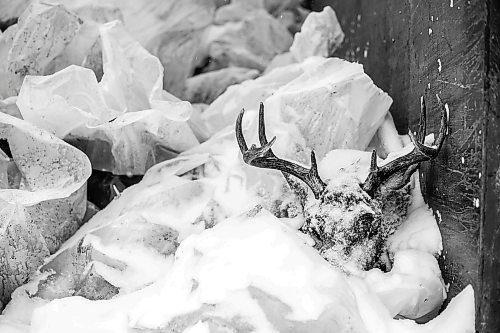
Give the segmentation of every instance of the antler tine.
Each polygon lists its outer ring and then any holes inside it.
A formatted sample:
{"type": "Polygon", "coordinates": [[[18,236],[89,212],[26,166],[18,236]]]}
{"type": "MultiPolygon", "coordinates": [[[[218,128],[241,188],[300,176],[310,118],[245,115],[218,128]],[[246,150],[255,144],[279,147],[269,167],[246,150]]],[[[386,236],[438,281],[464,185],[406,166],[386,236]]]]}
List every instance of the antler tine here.
{"type": "Polygon", "coordinates": [[[442,102],[442,101],[438,95],[436,93],[436,97],[438,101],[438,103],[441,109],[441,121],[439,134],[437,138],[435,138],[433,145],[437,146],[437,147],[438,152],[441,148],[444,142],[445,137],[448,133],[448,112],[445,105],[442,102]]]}
{"type": "Polygon", "coordinates": [[[259,137],[259,141],[262,147],[268,143],[265,132],[264,112],[264,105],[261,101],[259,108],[259,126],[258,131],[259,137]]]}
{"type": "Polygon", "coordinates": [[[241,152],[243,153],[248,150],[248,147],[242,132],[242,121],[245,110],[244,107],[239,113],[237,119],[235,127],[235,132],[238,144],[241,152]]]}
{"type": "MultiPolygon", "coordinates": [[[[425,126],[424,124],[423,129],[421,141],[419,138],[415,139],[410,130],[409,134],[410,138],[416,147],[431,158],[435,158],[439,152],[447,134],[448,120],[447,111],[445,106],[442,102],[439,96],[436,93],[436,97],[441,110],[441,115],[440,128],[439,132],[438,137],[434,139],[433,147],[428,147],[423,144],[425,140],[425,126]]],[[[421,113],[425,114],[425,102],[423,103],[424,107],[421,113]]],[[[421,114],[421,124],[422,122],[422,118],[424,119],[423,121],[425,124],[425,115],[423,117],[421,114]]]]}
{"type": "Polygon", "coordinates": [[[377,171],[378,168],[377,163],[377,156],[375,148],[374,150],[373,148],[371,158],[370,171],[377,171]]]}
{"type": "Polygon", "coordinates": [[[419,129],[417,137],[418,142],[423,143],[424,143],[425,139],[426,131],[426,105],[424,97],[422,95],[421,100],[421,110],[419,124],[419,129]]]}
{"type": "Polygon", "coordinates": [[[296,164],[276,157],[271,148],[277,138],[275,137],[268,143],[265,133],[264,114],[264,107],[261,102],[259,110],[259,140],[262,147],[257,147],[253,144],[249,150],[242,132],[242,121],[244,110],[240,112],[237,118],[235,128],[236,136],[240,150],[242,153],[244,162],[255,167],[273,169],[290,174],[298,178],[308,185],[317,199],[319,199],[326,186],[319,176],[317,168],[317,164],[314,152],[311,152],[311,168],[308,169],[296,164]]]}
{"type": "Polygon", "coordinates": [[[409,135],[411,140],[414,145],[414,149],[409,153],[396,159],[381,167],[378,167],[376,161],[376,154],[373,150],[371,163],[370,172],[362,187],[369,195],[373,196],[376,191],[383,184],[391,189],[399,189],[408,183],[411,175],[417,168],[420,162],[431,160],[437,156],[441,148],[447,133],[448,124],[446,108],[443,105],[439,97],[437,96],[441,109],[441,124],[439,134],[432,147],[424,146],[426,127],[426,110],[425,101],[422,97],[421,104],[421,113],[419,125],[419,131],[416,138],[410,130],[409,135]]]}

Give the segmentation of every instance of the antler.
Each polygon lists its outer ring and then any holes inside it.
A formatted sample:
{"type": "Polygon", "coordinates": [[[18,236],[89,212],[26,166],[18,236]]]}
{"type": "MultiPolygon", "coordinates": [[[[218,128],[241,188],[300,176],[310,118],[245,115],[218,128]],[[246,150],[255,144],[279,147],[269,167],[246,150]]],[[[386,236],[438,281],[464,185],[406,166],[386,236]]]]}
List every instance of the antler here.
{"type": "Polygon", "coordinates": [[[326,185],[318,175],[317,164],[314,151],[311,152],[311,168],[309,169],[285,160],[276,157],[271,148],[277,138],[275,136],[269,143],[266,137],[264,119],[264,105],[260,102],[259,115],[259,127],[258,132],[259,136],[259,140],[261,147],[257,147],[254,143],[249,150],[242,132],[242,121],[245,110],[241,110],[237,118],[235,129],[237,141],[245,163],[257,167],[262,168],[275,169],[292,175],[300,179],[310,187],[316,199],[318,199],[324,190],[326,185]]]}
{"type": "Polygon", "coordinates": [[[421,99],[421,112],[419,124],[419,131],[416,138],[409,130],[409,135],[411,140],[414,145],[414,149],[409,153],[392,161],[381,167],[377,167],[377,157],[375,149],[372,153],[370,172],[366,180],[362,185],[363,190],[371,196],[383,185],[391,189],[397,189],[401,188],[408,183],[413,172],[417,169],[420,162],[427,161],[435,158],[438,154],[441,148],[448,130],[448,122],[446,109],[438,95],[436,95],[441,111],[441,123],[438,137],[435,139],[432,147],[425,146],[424,143],[426,131],[426,107],[424,98],[421,99]]]}

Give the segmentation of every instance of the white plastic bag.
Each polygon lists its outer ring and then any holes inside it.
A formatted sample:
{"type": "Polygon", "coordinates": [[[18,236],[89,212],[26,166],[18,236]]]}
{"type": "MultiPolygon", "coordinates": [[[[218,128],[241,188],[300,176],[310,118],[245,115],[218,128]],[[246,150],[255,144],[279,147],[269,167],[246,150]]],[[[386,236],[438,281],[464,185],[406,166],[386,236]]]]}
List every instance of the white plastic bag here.
{"type": "Polygon", "coordinates": [[[18,97],[17,104],[24,119],[65,139],[88,154],[94,169],[113,172],[115,174],[143,174],[150,166],[169,158],[198,144],[198,141],[187,123],[192,109],[190,103],[181,101],[163,90],[163,68],[158,59],[150,54],[126,33],[120,22],[114,21],[100,27],[100,37],[102,44],[104,74],[99,84],[94,73],[89,69],[77,66],[70,66],[50,76],[27,76],[18,97]]]}
{"type": "Polygon", "coordinates": [[[0,81],[0,98],[6,98],[17,94],[25,76],[29,74],[45,74],[45,70],[49,63],[60,54],[76,35],[83,22],[73,13],[68,11],[64,6],[44,3],[34,2],[24,11],[16,25],[9,27],[0,42],[0,73],[3,77],[0,81]]]}
{"type": "Polygon", "coordinates": [[[75,232],[82,222],[86,209],[86,181],[91,174],[90,162],[82,152],[58,139],[49,133],[34,126],[25,121],[0,113],[0,137],[8,142],[13,158],[9,159],[4,155],[0,162],[0,174],[4,165],[8,164],[7,177],[16,180],[4,183],[9,185],[0,189],[0,278],[3,282],[0,286],[0,302],[8,301],[11,291],[25,282],[31,273],[36,270],[46,257],[57,250],[61,244],[75,232]]]}

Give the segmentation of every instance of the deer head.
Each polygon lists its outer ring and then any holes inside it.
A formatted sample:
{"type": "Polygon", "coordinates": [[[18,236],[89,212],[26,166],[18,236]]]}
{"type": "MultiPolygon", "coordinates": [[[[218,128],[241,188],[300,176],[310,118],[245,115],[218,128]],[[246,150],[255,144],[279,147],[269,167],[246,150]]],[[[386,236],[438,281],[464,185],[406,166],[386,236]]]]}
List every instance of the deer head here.
{"type": "Polygon", "coordinates": [[[307,196],[303,202],[305,222],[301,229],[315,240],[315,247],[327,261],[341,267],[351,264],[366,269],[375,263],[380,254],[386,239],[394,229],[393,222],[384,218],[383,210],[386,205],[384,200],[410,183],[411,176],[422,162],[434,159],[438,154],[444,141],[448,126],[446,109],[436,94],[441,110],[441,123],[439,133],[432,146],[426,146],[424,142],[426,130],[426,109],[425,100],[421,99],[421,113],[418,132],[415,138],[410,130],[409,134],[414,147],[411,152],[380,167],[377,164],[377,154],[373,149],[369,174],[366,180],[362,183],[355,179],[330,180],[327,185],[319,176],[314,151],[311,152],[311,168],[306,168],[295,163],[278,158],[271,149],[276,137],[268,141],[265,133],[264,114],[264,104],[260,103],[258,132],[260,147],[252,145],[249,149],[242,132],[242,121],[245,111],[241,110],[236,121],[235,131],[237,140],[244,162],[255,167],[280,170],[290,182],[292,175],[306,184],[311,190],[313,195],[307,196]]]}

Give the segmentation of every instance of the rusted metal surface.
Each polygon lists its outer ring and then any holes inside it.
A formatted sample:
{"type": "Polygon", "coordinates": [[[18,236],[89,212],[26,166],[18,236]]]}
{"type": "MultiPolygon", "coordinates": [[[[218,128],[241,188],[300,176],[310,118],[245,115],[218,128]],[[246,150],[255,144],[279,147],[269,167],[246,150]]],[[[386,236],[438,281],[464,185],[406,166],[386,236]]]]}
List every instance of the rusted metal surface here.
{"type": "Polygon", "coordinates": [[[487,51],[485,55],[486,71],[485,96],[487,105],[484,110],[483,115],[485,126],[483,165],[484,183],[482,218],[483,227],[481,240],[482,260],[481,266],[482,286],[481,297],[479,307],[480,321],[480,328],[484,328],[483,332],[500,332],[500,39],[500,1],[492,0],[487,2],[488,8],[488,24],[485,31],[486,35],[486,47],[487,51]]]}
{"type": "MultiPolygon", "coordinates": [[[[454,296],[468,284],[472,284],[476,294],[477,328],[480,332],[500,332],[500,174],[499,167],[500,155],[499,38],[500,16],[499,1],[493,0],[313,0],[310,7],[317,10],[328,4],[334,8],[346,34],[345,42],[335,56],[362,63],[376,84],[390,94],[394,100],[391,110],[400,133],[406,133],[408,128],[417,129],[420,96],[426,95],[430,107],[428,125],[438,126],[439,111],[434,95],[438,94],[449,106],[450,133],[440,155],[435,161],[422,165],[421,172],[424,196],[440,221],[439,225],[443,236],[444,248],[441,262],[446,282],[450,283],[450,296],[454,296]]],[[[428,130],[437,132],[437,127],[428,130]]]]}

